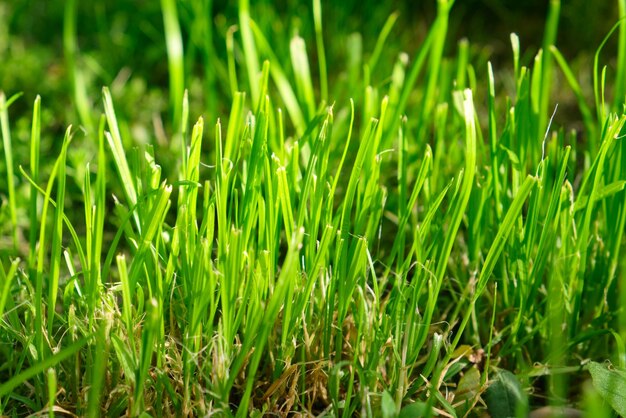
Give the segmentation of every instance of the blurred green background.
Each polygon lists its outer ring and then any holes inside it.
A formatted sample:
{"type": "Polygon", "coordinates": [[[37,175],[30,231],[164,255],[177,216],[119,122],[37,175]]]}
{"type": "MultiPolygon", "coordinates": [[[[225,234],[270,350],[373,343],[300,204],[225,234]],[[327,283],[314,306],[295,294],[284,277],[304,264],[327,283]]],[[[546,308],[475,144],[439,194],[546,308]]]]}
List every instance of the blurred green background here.
{"type": "MultiPolygon", "coordinates": [[[[101,85],[126,84],[126,94],[139,98],[149,111],[165,112],[168,77],[167,62],[160,2],[152,0],[112,0],[104,2],[77,1],[77,38],[80,66],[84,69],[90,89],[90,99],[99,98],[101,85]]],[[[44,107],[55,106],[55,121],[69,123],[73,121],[70,79],[65,65],[63,43],[65,0],[3,0],[0,5],[0,88],[9,95],[21,90],[25,95],[10,113],[18,115],[30,107],[36,94],[42,94],[44,107]],[[71,113],[59,118],[58,111],[71,113]]],[[[391,68],[398,52],[405,51],[412,57],[417,49],[428,24],[434,20],[437,3],[433,0],[390,2],[367,0],[322,1],[325,39],[331,80],[346,69],[345,34],[361,33],[364,56],[371,52],[380,30],[390,13],[396,11],[400,14],[389,41],[394,45],[383,50],[383,61],[391,68]]],[[[520,37],[523,51],[533,55],[541,43],[548,0],[513,1],[509,0],[458,0],[453,9],[447,46],[449,53],[454,53],[457,40],[466,37],[473,44],[487,49],[488,58],[498,66],[509,65],[510,53],[509,33],[516,32],[520,37]]],[[[213,47],[213,83],[218,96],[206,101],[211,107],[203,111],[218,112],[229,107],[229,90],[225,80],[226,34],[229,28],[238,22],[237,2],[203,0],[191,1],[177,1],[184,39],[193,29],[195,12],[201,7],[210,23],[207,42],[213,47]]],[[[570,0],[562,2],[558,45],[566,57],[591,54],[617,19],[617,2],[603,1],[570,0]]],[[[279,52],[289,47],[284,38],[298,32],[308,43],[310,57],[315,58],[311,3],[293,0],[252,1],[250,13],[279,52]]],[[[187,86],[193,88],[206,81],[198,45],[185,44],[188,68],[187,86]]]]}

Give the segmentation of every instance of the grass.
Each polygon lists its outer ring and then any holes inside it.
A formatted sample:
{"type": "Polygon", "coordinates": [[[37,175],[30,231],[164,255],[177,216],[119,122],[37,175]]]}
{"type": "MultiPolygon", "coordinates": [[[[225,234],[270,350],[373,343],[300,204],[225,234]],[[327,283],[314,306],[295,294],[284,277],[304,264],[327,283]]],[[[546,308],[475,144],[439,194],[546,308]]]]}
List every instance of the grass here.
{"type": "MultiPolygon", "coordinates": [[[[615,25],[597,51],[588,79],[575,59],[556,45],[560,14],[568,6],[550,1],[541,50],[523,54],[523,39],[511,34],[510,63],[499,68],[466,39],[450,47],[455,7],[453,0],[437,0],[437,11],[419,42],[404,43],[401,13],[373,17],[381,24],[372,39],[349,33],[325,14],[326,3],[315,0],[288,32],[271,5],[240,0],[228,23],[206,20],[217,6],[208,0],[187,4],[166,0],[146,8],[142,36],[151,36],[150,22],[159,21],[167,97],[146,87],[147,76],[119,72],[99,94],[94,90],[107,72],[105,57],[115,49],[80,51],[80,1],[63,4],[62,42],[70,102],[67,128],[54,96],[36,98],[30,111],[24,97],[0,95],[0,117],[3,149],[0,224],[0,415],[19,416],[34,414],[96,416],[259,416],[263,415],[364,416],[521,416],[541,407],[578,409],[590,416],[623,414],[626,354],[624,232],[626,224],[625,104],[626,34],[624,1],[619,0],[615,25]]],[[[95,5],[96,20],[106,27],[109,13],[95,5]]]]}

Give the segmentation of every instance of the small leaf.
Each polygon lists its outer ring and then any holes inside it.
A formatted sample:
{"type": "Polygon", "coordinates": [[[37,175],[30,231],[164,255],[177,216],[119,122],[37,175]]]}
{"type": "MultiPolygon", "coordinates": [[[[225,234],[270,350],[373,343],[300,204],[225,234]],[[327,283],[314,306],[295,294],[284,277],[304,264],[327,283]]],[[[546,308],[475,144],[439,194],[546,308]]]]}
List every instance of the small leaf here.
{"type": "Polygon", "coordinates": [[[485,399],[487,404],[490,415],[494,418],[506,418],[519,416],[517,413],[527,409],[528,400],[517,377],[512,373],[506,370],[500,370],[495,379],[486,391],[485,399]]]}
{"type": "Polygon", "coordinates": [[[383,418],[391,418],[396,417],[398,413],[395,402],[392,396],[385,390],[382,395],[381,406],[381,410],[383,418]]]}
{"type": "Polygon", "coordinates": [[[454,394],[454,401],[456,404],[456,414],[461,417],[466,416],[468,412],[472,409],[478,400],[479,395],[481,391],[480,376],[480,372],[476,366],[472,366],[466,371],[461,378],[454,394]]]}
{"type": "Polygon", "coordinates": [[[457,347],[454,351],[452,355],[452,358],[464,357],[467,356],[473,352],[472,346],[465,344],[457,347]]]}
{"type": "Polygon", "coordinates": [[[475,398],[480,391],[480,373],[477,367],[474,366],[464,373],[459,382],[457,389],[455,393],[455,400],[466,400],[475,398]]]}
{"type": "Polygon", "coordinates": [[[600,394],[613,408],[620,416],[626,416],[626,371],[614,368],[610,369],[603,365],[596,362],[590,362],[588,368],[592,378],[593,386],[600,394]]]}
{"type": "Polygon", "coordinates": [[[423,402],[415,402],[410,404],[403,407],[398,414],[398,418],[412,418],[416,417],[429,416],[433,415],[429,408],[427,404],[423,402]]]}

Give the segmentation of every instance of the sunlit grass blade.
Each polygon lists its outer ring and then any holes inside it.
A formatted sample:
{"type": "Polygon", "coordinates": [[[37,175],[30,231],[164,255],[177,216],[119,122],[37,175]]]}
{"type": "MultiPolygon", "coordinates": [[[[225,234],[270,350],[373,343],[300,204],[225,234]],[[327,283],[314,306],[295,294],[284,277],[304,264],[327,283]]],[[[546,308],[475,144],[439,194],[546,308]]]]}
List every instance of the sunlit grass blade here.
{"type": "Polygon", "coordinates": [[[615,79],[614,104],[614,109],[619,110],[621,106],[626,103],[626,0],[618,0],[619,19],[620,25],[618,43],[617,59],[615,79]]]}
{"type": "MultiPolygon", "coordinates": [[[[38,95],[34,101],[30,143],[30,169],[33,180],[36,184],[39,180],[39,165],[40,151],[41,129],[41,99],[38,95]]],[[[37,228],[31,228],[29,235],[30,250],[29,253],[29,268],[31,272],[35,271],[36,266],[36,252],[37,232],[37,228]]],[[[38,192],[35,187],[31,185],[30,196],[29,219],[31,225],[37,224],[37,198],[38,192]]]]}
{"type": "Polygon", "coordinates": [[[57,379],[55,369],[50,367],[47,371],[48,400],[48,415],[50,418],[54,418],[55,405],[56,401],[57,383],[57,379]]]}
{"type": "MultiPolygon", "coordinates": [[[[273,292],[267,303],[267,306],[260,323],[258,333],[255,339],[256,347],[251,359],[247,374],[246,388],[241,401],[237,409],[237,416],[242,417],[248,415],[248,404],[254,385],[254,381],[264,349],[267,343],[268,336],[273,328],[280,309],[284,302],[285,295],[293,275],[297,273],[298,256],[299,250],[303,237],[303,230],[294,232],[290,240],[289,249],[286,258],[283,264],[283,268],[277,281],[273,292]]],[[[242,350],[243,354],[248,352],[247,348],[251,348],[253,343],[251,335],[244,344],[242,350]]],[[[238,371],[236,367],[233,367],[234,371],[238,371]]]]}
{"type": "Polygon", "coordinates": [[[251,27],[250,8],[249,0],[239,0],[239,30],[241,34],[246,66],[248,77],[248,84],[251,94],[253,106],[256,107],[260,99],[259,94],[258,77],[260,73],[258,55],[251,27]]]}
{"type": "Polygon", "coordinates": [[[167,49],[170,91],[170,103],[173,110],[173,122],[174,130],[177,132],[181,129],[183,93],[185,88],[183,55],[183,45],[176,3],[174,0],[161,0],[161,4],[167,49]]]}
{"type": "Polygon", "coordinates": [[[546,20],[542,47],[543,51],[541,69],[541,89],[539,111],[539,119],[537,137],[541,138],[546,128],[549,115],[548,112],[553,73],[552,54],[549,53],[550,47],[555,44],[560,16],[561,0],[550,0],[546,20]]]}
{"type": "Polygon", "coordinates": [[[325,102],[328,101],[328,80],[326,56],[323,33],[323,23],[321,1],[319,0],[313,0],[313,14],[318,60],[319,64],[320,82],[320,88],[321,100],[325,102]]]}
{"type": "Polygon", "coordinates": [[[0,320],[2,319],[5,311],[5,307],[10,296],[10,292],[12,283],[17,273],[18,267],[21,261],[18,257],[12,261],[9,271],[5,273],[4,269],[0,264],[0,320]]]}
{"type": "MultiPolygon", "coordinates": [[[[127,267],[125,255],[118,255],[116,258],[117,267],[121,284],[122,298],[123,303],[122,308],[122,317],[126,327],[126,331],[129,336],[133,335],[132,303],[132,290],[128,273],[128,269],[127,267]]],[[[130,338],[131,345],[134,345],[134,339],[130,338]]]]}
{"type": "Polygon", "coordinates": [[[301,37],[297,36],[291,39],[290,46],[291,60],[297,89],[300,100],[304,105],[306,120],[311,120],[315,113],[315,101],[311,76],[307,54],[305,41],[301,37]]]}
{"type": "MultiPolygon", "coordinates": [[[[459,187],[456,198],[452,204],[449,227],[437,259],[437,263],[435,273],[436,282],[434,285],[434,292],[429,299],[424,318],[424,323],[430,325],[435,306],[442,283],[456,234],[467,206],[473,185],[476,168],[476,136],[475,113],[472,94],[471,90],[466,90],[462,92],[463,96],[463,105],[465,125],[466,151],[465,149],[465,168],[462,175],[462,182],[459,187]]],[[[418,347],[420,347],[425,343],[427,327],[424,327],[418,342],[418,347]]]]}
{"type": "MultiPolygon", "coordinates": [[[[89,208],[93,213],[93,227],[91,257],[91,270],[89,273],[90,280],[87,287],[88,301],[90,308],[90,312],[94,312],[96,306],[102,280],[102,256],[104,241],[104,226],[106,210],[107,158],[106,160],[104,130],[106,120],[103,114],[100,119],[98,134],[98,162],[96,178],[94,206],[89,208]]],[[[91,251],[88,247],[87,251],[91,251]]]]}
{"type": "Polygon", "coordinates": [[[259,45],[259,49],[268,59],[272,64],[271,76],[280,94],[284,104],[298,135],[303,135],[306,130],[306,121],[303,112],[292,87],[278,59],[272,49],[269,42],[253,20],[249,20],[254,38],[259,45]]]}
{"type": "Polygon", "coordinates": [[[423,132],[426,126],[426,122],[430,116],[436,104],[437,89],[441,75],[441,64],[443,57],[443,52],[448,28],[450,11],[454,3],[454,0],[440,0],[437,4],[437,18],[433,24],[432,31],[434,31],[434,39],[429,51],[428,71],[427,76],[428,78],[424,93],[422,104],[418,118],[419,121],[417,137],[419,141],[422,141],[423,132]]]}
{"type": "MultiPolygon", "coordinates": [[[[578,331],[579,319],[581,312],[582,301],[585,284],[585,277],[588,259],[585,255],[590,234],[591,221],[594,211],[594,198],[598,192],[603,178],[604,163],[609,149],[618,136],[626,122],[626,115],[620,118],[612,117],[608,122],[601,147],[594,163],[587,178],[583,183],[581,190],[586,191],[590,197],[587,205],[582,215],[581,223],[578,226],[577,247],[579,254],[579,261],[577,267],[577,271],[572,272],[571,281],[570,285],[573,291],[573,311],[570,317],[569,330],[569,336],[571,340],[578,331]],[[590,182],[588,192],[584,187],[587,180],[590,182]]],[[[578,199],[582,195],[580,192],[578,199]]]]}
{"type": "Polygon", "coordinates": [[[456,335],[448,348],[448,353],[445,360],[442,364],[447,364],[450,359],[460,340],[473,311],[476,303],[484,291],[491,276],[498,260],[507,242],[507,239],[511,232],[515,229],[514,225],[529,194],[536,183],[535,177],[528,176],[520,188],[519,192],[511,204],[500,226],[487,255],[483,265],[473,293],[470,300],[470,306],[466,309],[461,323],[455,333],[456,335]]]}
{"type": "Polygon", "coordinates": [[[51,336],[53,332],[54,317],[56,308],[56,303],[59,284],[61,256],[63,235],[63,226],[64,208],[66,185],[66,164],[67,150],[71,140],[71,125],[66,131],[60,156],[58,160],[57,188],[56,205],[55,209],[51,247],[50,274],[48,284],[48,297],[47,301],[48,315],[48,320],[47,325],[48,335],[51,336]]]}
{"type": "Polygon", "coordinates": [[[597,131],[591,111],[587,105],[580,86],[565,59],[556,47],[553,44],[550,48],[550,52],[552,53],[564,74],[569,84],[572,91],[576,97],[578,105],[582,115],[583,121],[584,122],[589,140],[593,145],[590,147],[592,151],[595,149],[595,139],[597,135],[597,131]]]}
{"type": "Polygon", "coordinates": [[[404,263],[404,244],[406,232],[405,230],[410,217],[415,206],[419,195],[432,167],[432,152],[429,146],[427,146],[426,151],[416,178],[415,183],[407,204],[403,206],[403,211],[398,224],[398,232],[393,245],[388,268],[392,265],[391,260],[398,255],[398,264],[401,265],[404,263]]]}
{"type": "MultiPolygon", "coordinates": [[[[211,0],[188,2],[161,0],[137,10],[124,1],[111,4],[51,1],[48,20],[62,29],[61,55],[38,41],[47,32],[35,28],[23,39],[28,0],[14,0],[0,11],[0,81],[36,100],[33,107],[0,96],[0,359],[0,415],[171,416],[288,416],[381,417],[494,415],[491,384],[506,375],[519,393],[532,393],[529,414],[590,399],[590,412],[607,413],[580,382],[589,378],[583,359],[626,365],[624,228],[626,224],[625,95],[626,26],[619,20],[596,52],[592,74],[586,72],[586,42],[557,33],[561,13],[569,25],[588,24],[584,33],[603,22],[595,8],[549,0],[546,18],[500,14],[486,25],[455,0],[438,0],[424,9],[428,27],[408,16],[422,6],[358,3],[340,6],[319,0],[282,4],[241,0],[229,7],[211,0]],[[112,87],[102,89],[101,115],[93,114],[91,93],[99,82],[112,87]],[[545,27],[541,48],[535,47],[526,30],[545,27]],[[503,59],[506,35],[510,34],[510,60],[503,59]],[[73,131],[62,118],[77,118],[80,128],[73,131]],[[596,109],[587,102],[592,82],[596,109]],[[473,31],[486,30],[487,41],[473,31]]],[[[626,0],[618,0],[609,13],[625,15],[626,0]]]]}
{"type": "Polygon", "coordinates": [[[496,116],[495,101],[495,83],[492,65],[490,61],[488,64],[488,82],[489,96],[488,100],[489,120],[489,135],[490,149],[491,165],[493,188],[493,195],[495,206],[495,211],[498,221],[502,216],[501,193],[501,188],[499,170],[500,168],[498,156],[498,140],[496,116]]]}
{"type": "MultiPolygon", "coordinates": [[[[44,195],[44,201],[42,209],[40,226],[39,231],[39,245],[37,255],[37,263],[35,277],[35,304],[34,333],[35,347],[38,359],[42,360],[46,357],[48,350],[44,348],[44,299],[43,295],[44,275],[44,262],[47,251],[45,243],[47,242],[46,237],[46,227],[47,213],[51,200],[51,192],[60,167],[61,156],[56,161],[51,173],[44,195]]],[[[47,306],[54,312],[55,303],[51,306],[47,306]]],[[[56,245],[60,250],[60,242],[56,245]]],[[[64,140],[65,149],[67,145],[64,140]]]]}
{"type": "Polygon", "coordinates": [[[226,34],[227,59],[229,82],[231,95],[233,99],[239,90],[236,68],[235,63],[234,41],[234,37],[235,27],[231,26],[226,34]]]}
{"type": "Polygon", "coordinates": [[[0,91],[0,128],[2,136],[6,165],[6,170],[8,190],[10,218],[13,228],[12,238],[15,249],[18,245],[17,218],[17,207],[15,193],[15,180],[13,162],[13,156],[11,134],[9,125],[8,108],[21,94],[16,94],[7,100],[3,91],[0,91]]]}
{"type": "Polygon", "coordinates": [[[621,18],[623,19],[614,24],[610,31],[608,32],[599,46],[596,50],[594,57],[593,70],[593,86],[598,124],[602,124],[607,118],[608,109],[605,108],[605,90],[604,86],[605,78],[605,72],[606,68],[603,69],[602,74],[599,73],[600,59],[600,54],[611,36],[617,29],[621,27],[626,18],[621,18]]]}
{"type": "MultiPolygon", "coordinates": [[[[118,173],[122,181],[125,193],[131,207],[137,205],[137,193],[135,184],[135,180],[129,168],[116,116],[110,92],[107,87],[103,87],[103,94],[104,108],[110,132],[105,132],[105,136],[111,150],[118,173]]],[[[138,215],[134,214],[134,220],[139,231],[141,227],[138,215]]]]}

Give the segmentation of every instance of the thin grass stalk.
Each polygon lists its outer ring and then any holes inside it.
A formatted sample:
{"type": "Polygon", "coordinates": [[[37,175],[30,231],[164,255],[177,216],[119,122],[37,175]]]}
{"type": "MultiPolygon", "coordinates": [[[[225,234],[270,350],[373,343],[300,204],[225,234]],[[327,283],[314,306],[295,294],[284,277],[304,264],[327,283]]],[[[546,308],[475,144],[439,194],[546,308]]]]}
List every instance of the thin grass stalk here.
{"type": "Polygon", "coordinates": [[[537,138],[541,138],[546,129],[548,121],[548,111],[553,72],[553,68],[552,56],[549,52],[551,46],[555,45],[558,29],[561,3],[560,0],[550,0],[546,21],[542,46],[543,53],[542,57],[541,74],[541,88],[539,112],[539,116],[537,138]]]}
{"type": "Polygon", "coordinates": [[[161,5],[163,16],[164,31],[167,49],[170,90],[170,106],[173,111],[173,127],[175,132],[181,131],[183,94],[185,88],[184,67],[184,56],[183,45],[176,3],[175,0],[161,0],[161,5]]]}
{"type": "Polygon", "coordinates": [[[15,180],[13,162],[13,156],[11,134],[9,125],[8,110],[10,105],[19,95],[11,97],[8,101],[3,91],[0,91],[0,128],[2,135],[5,158],[6,163],[10,219],[13,226],[12,233],[12,241],[14,249],[17,249],[18,243],[17,212],[17,208],[15,192],[15,180]]]}

